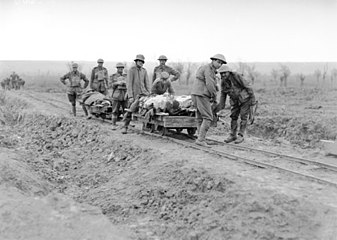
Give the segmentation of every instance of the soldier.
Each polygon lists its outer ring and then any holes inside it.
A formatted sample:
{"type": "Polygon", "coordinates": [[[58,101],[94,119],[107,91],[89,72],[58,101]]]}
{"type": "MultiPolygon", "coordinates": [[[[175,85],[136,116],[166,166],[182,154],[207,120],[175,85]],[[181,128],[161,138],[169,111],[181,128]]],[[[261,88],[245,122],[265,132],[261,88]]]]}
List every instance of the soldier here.
{"type": "MultiPolygon", "coordinates": [[[[116,66],[117,72],[111,75],[109,79],[108,85],[108,89],[111,90],[112,90],[113,83],[118,81],[121,80],[125,80],[126,82],[126,78],[127,74],[122,72],[124,71],[124,64],[120,62],[116,64],[116,66]]],[[[112,94],[112,91],[111,92],[112,94]]]]}
{"type": "Polygon", "coordinates": [[[97,60],[98,66],[94,67],[91,74],[90,84],[90,88],[101,93],[105,95],[107,95],[108,77],[108,72],[106,68],[104,67],[103,66],[104,61],[103,59],[99,59],[97,60]]]}
{"type": "Polygon", "coordinates": [[[10,76],[10,88],[16,90],[17,90],[17,82],[19,77],[13,70],[13,72],[10,76]]]}
{"type": "Polygon", "coordinates": [[[6,90],[5,81],[6,80],[2,80],[1,82],[1,86],[3,90],[6,90]]]}
{"type": "Polygon", "coordinates": [[[161,72],[160,74],[160,78],[158,78],[153,82],[151,90],[151,94],[155,94],[159,95],[164,94],[167,90],[170,95],[174,95],[174,93],[175,93],[170,80],[167,78],[169,78],[169,74],[166,72],[161,72]]]}
{"type": "Polygon", "coordinates": [[[198,137],[196,141],[196,144],[208,147],[208,145],[205,140],[206,134],[211,125],[213,119],[213,115],[212,104],[216,103],[216,98],[218,89],[217,84],[216,70],[220,68],[221,65],[227,63],[224,56],[221,54],[217,54],[210,58],[212,62],[206,65],[201,66],[197,71],[191,94],[193,103],[196,108],[197,127],[198,137]]]}
{"type": "MultiPolygon", "coordinates": [[[[251,107],[256,104],[255,97],[253,90],[250,84],[242,75],[232,71],[228,66],[222,66],[218,71],[221,76],[221,84],[220,107],[222,110],[225,106],[227,94],[230,98],[231,112],[231,132],[229,137],[223,141],[227,143],[233,142],[233,140],[236,145],[244,141],[244,134],[246,129],[248,117],[251,111],[251,107]],[[237,135],[238,121],[239,115],[241,119],[240,124],[240,129],[237,135]]],[[[250,117],[254,117],[251,114],[250,117]]]]}
{"type": "Polygon", "coordinates": [[[11,80],[10,78],[5,78],[4,80],[5,90],[10,90],[11,80]]]}
{"type": "MultiPolygon", "coordinates": [[[[67,92],[68,98],[72,106],[72,111],[74,116],[76,116],[76,100],[82,93],[83,89],[84,89],[88,86],[89,82],[89,81],[84,74],[78,71],[78,64],[73,62],[72,66],[73,70],[62,77],[61,76],[60,80],[65,86],[66,84],[65,80],[68,79],[69,81],[67,92]],[[84,83],[84,87],[82,88],[81,84],[81,80],[82,80],[86,83],[84,83]]],[[[88,116],[88,114],[87,110],[83,104],[82,103],[82,108],[86,116],[88,116]]]]}
{"type": "Polygon", "coordinates": [[[172,68],[172,67],[166,65],[167,60],[168,60],[166,56],[162,55],[158,57],[160,64],[154,68],[154,70],[152,78],[152,82],[153,82],[158,78],[160,78],[160,73],[165,71],[166,72],[170,75],[171,75],[175,76],[171,79],[172,82],[178,80],[180,76],[180,73],[172,68]]]}
{"type": "Polygon", "coordinates": [[[138,54],[135,59],[135,65],[130,68],[127,75],[127,88],[128,104],[130,107],[130,111],[126,112],[123,119],[124,123],[122,133],[126,135],[128,127],[130,123],[132,114],[138,110],[138,105],[140,97],[149,95],[150,91],[149,80],[147,72],[145,68],[142,67],[145,62],[145,58],[142,54],[138,54]]]}
{"type": "Polygon", "coordinates": [[[25,84],[25,81],[21,78],[19,76],[18,83],[18,89],[21,89],[22,87],[22,90],[25,84]]]}
{"type": "Polygon", "coordinates": [[[112,130],[116,130],[116,124],[117,120],[121,113],[124,113],[126,106],[127,101],[126,96],[127,89],[126,88],[126,80],[127,74],[123,74],[124,64],[122,63],[118,63],[116,64],[117,72],[110,76],[110,80],[109,84],[111,84],[112,94],[111,96],[113,100],[112,103],[112,130]]]}

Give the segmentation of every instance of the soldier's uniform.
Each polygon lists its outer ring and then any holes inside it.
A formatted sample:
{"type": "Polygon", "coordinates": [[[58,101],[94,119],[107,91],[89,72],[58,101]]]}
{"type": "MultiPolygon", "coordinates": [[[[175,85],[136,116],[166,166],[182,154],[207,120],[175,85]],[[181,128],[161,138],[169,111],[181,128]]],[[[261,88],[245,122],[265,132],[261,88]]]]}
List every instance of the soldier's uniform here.
{"type": "MultiPolygon", "coordinates": [[[[171,79],[172,82],[178,80],[180,76],[180,73],[171,67],[166,65],[159,65],[154,68],[154,70],[152,78],[152,82],[153,82],[157,79],[160,78],[162,72],[166,72],[170,75],[174,75],[173,76],[171,79]]],[[[162,55],[157,59],[159,60],[163,60],[167,61],[167,57],[163,55],[162,55]]]]}
{"type": "Polygon", "coordinates": [[[126,82],[126,74],[122,74],[116,73],[111,76],[114,80],[111,87],[112,89],[112,96],[111,96],[113,100],[112,103],[112,121],[113,129],[115,129],[116,123],[118,118],[124,111],[126,107],[127,102],[127,98],[126,93],[127,93],[126,82]]]}
{"type": "MultiPolygon", "coordinates": [[[[105,67],[101,66],[97,66],[95,67],[94,67],[91,74],[90,85],[91,89],[92,89],[101,93],[105,95],[107,94],[108,76],[108,71],[105,67]]],[[[103,60],[99,58],[98,63],[103,63],[103,60]]]]}
{"type": "Polygon", "coordinates": [[[223,66],[218,70],[221,75],[221,88],[220,105],[224,108],[226,100],[227,94],[230,98],[231,112],[231,132],[229,137],[224,141],[228,143],[230,142],[241,143],[244,139],[243,137],[246,130],[248,118],[251,106],[255,104],[255,96],[253,90],[249,81],[245,79],[242,75],[231,71],[227,66],[223,66]],[[238,121],[239,115],[241,120],[240,125],[239,132],[238,129],[238,121]],[[226,76],[222,73],[228,72],[226,76]]]}
{"type": "Polygon", "coordinates": [[[127,133],[127,130],[131,120],[132,112],[136,112],[138,109],[139,97],[146,96],[150,94],[150,88],[148,75],[146,69],[142,67],[138,61],[144,63],[146,58],[140,54],[135,57],[136,66],[131,67],[128,72],[127,77],[126,85],[127,87],[127,91],[128,103],[130,106],[130,112],[126,112],[124,115],[124,124],[122,133],[125,134],[127,133]]]}
{"type": "Polygon", "coordinates": [[[169,76],[170,75],[166,72],[162,72],[160,78],[157,79],[153,82],[151,90],[151,93],[159,95],[164,94],[167,90],[169,94],[174,95],[174,93],[175,93],[170,80],[168,80],[169,76]]]}
{"type": "MultiPolygon", "coordinates": [[[[72,110],[75,117],[76,115],[76,100],[82,93],[83,89],[84,89],[88,86],[89,82],[89,81],[84,74],[80,72],[76,69],[66,74],[62,77],[61,76],[60,80],[65,86],[66,82],[64,82],[68,79],[69,80],[69,84],[67,88],[67,93],[69,102],[72,104],[72,110]],[[81,80],[82,80],[86,83],[84,83],[84,87],[82,88],[81,84],[81,80]]],[[[81,105],[85,113],[85,115],[88,115],[85,106],[81,105]]],[[[75,62],[72,66],[77,68],[77,64],[75,62]]]]}
{"type": "Polygon", "coordinates": [[[193,103],[196,108],[197,127],[198,137],[195,143],[199,145],[208,146],[205,140],[206,134],[210,127],[213,119],[213,113],[212,104],[216,101],[217,91],[218,91],[217,82],[216,69],[222,65],[219,64],[225,64],[226,62],[225,57],[221,54],[217,54],[211,57],[212,62],[206,65],[201,66],[197,71],[191,94],[193,103]]]}
{"type": "Polygon", "coordinates": [[[25,81],[21,78],[19,78],[18,81],[18,89],[20,89],[24,87],[25,83],[25,81]]]}
{"type": "Polygon", "coordinates": [[[17,82],[19,77],[14,71],[10,76],[10,87],[11,89],[15,89],[16,91],[17,87],[17,82]]]}
{"type": "Polygon", "coordinates": [[[3,90],[7,89],[5,87],[5,80],[2,80],[1,82],[1,86],[3,90]]]}
{"type": "Polygon", "coordinates": [[[7,79],[4,79],[5,90],[10,90],[10,80],[11,82],[10,78],[5,78],[7,79]]]}

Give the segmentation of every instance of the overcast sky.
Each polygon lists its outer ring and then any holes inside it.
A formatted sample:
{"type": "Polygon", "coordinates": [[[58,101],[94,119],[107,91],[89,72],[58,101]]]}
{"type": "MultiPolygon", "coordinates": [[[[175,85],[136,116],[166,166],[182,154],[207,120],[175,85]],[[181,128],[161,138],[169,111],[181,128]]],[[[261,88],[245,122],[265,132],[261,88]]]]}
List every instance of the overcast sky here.
{"type": "Polygon", "coordinates": [[[0,0],[0,60],[57,60],[76,61],[85,60],[94,61],[100,58],[110,61],[132,61],[138,53],[144,54],[147,61],[156,61],[159,55],[164,54],[172,61],[208,61],[209,57],[217,53],[223,53],[229,62],[242,61],[337,61],[337,0],[0,0]]]}

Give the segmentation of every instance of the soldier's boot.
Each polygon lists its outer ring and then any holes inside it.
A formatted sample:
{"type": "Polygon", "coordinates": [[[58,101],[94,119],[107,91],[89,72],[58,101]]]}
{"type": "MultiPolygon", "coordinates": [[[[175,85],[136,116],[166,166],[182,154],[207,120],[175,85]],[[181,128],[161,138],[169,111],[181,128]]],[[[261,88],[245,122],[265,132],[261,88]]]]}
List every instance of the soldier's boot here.
{"type": "Polygon", "coordinates": [[[236,133],[232,133],[223,141],[226,143],[230,143],[236,140],[237,138],[236,133]]]}
{"type": "Polygon", "coordinates": [[[75,117],[76,117],[76,106],[72,106],[72,112],[75,117]]]}
{"type": "Polygon", "coordinates": [[[85,106],[85,105],[82,104],[82,108],[86,117],[88,117],[88,112],[85,106]]]}
{"type": "Polygon", "coordinates": [[[212,121],[203,119],[202,124],[201,124],[197,140],[194,142],[198,145],[206,147],[211,147],[207,144],[206,139],[206,134],[210,127],[212,121]]]}
{"type": "Polygon", "coordinates": [[[237,139],[233,142],[236,144],[242,143],[244,141],[244,137],[243,137],[246,130],[247,122],[247,120],[241,120],[240,124],[240,128],[237,139]]]}
{"type": "Polygon", "coordinates": [[[112,128],[110,129],[115,130],[117,129],[117,123],[116,125],[117,120],[117,116],[115,115],[113,115],[112,118],[112,128]]]}
{"type": "Polygon", "coordinates": [[[203,120],[201,119],[197,119],[197,132],[196,133],[198,137],[200,130],[202,123],[203,120]]]}
{"type": "Polygon", "coordinates": [[[233,142],[236,144],[242,143],[244,140],[244,138],[242,134],[240,133],[238,133],[237,139],[233,142]]]}
{"type": "Polygon", "coordinates": [[[122,128],[122,134],[127,134],[128,127],[131,121],[131,119],[125,119],[124,124],[124,126],[122,128]]]}

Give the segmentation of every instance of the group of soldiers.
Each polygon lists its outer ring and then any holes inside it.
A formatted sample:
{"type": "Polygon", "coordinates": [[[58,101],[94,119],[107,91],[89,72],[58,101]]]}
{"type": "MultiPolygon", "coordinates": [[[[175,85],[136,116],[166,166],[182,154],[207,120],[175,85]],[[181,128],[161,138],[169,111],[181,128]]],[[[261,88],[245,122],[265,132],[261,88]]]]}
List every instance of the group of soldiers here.
{"type": "Polygon", "coordinates": [[[1,82],[1,86],[3,90],[18,90],[23,88],[25,84],[25,82],[17,73],[13,72],[12,73],[9,77],[8,77],[2,80],[1,82]]]}
{"type": "MultiPolygon", "coordinates": [[[[73,114],[76,116],[76,98],[89,86],[91,90],[99,92],[107,96],[112,99],[112,129],[116,130],[116,123],[120,113],[120,109],[128,108],[123,117],[123,122],[122,133],[127,134],[132,114],[138,112],[139,98],[153,94],[163,94],[167,92],[172,95],[175,93],[171,83],[180,78],[180,73],[166,64],[168,58],[162,54],[158,59],[159,65],[154,68],[152,83],[151,85],[147,71],[143,66],[145,62],[145,56],[139,53],[134,60],[135,64],[124,74],[124,63],[117,63],[116,66],[117,71],[109,77],[107,68],[103,67],[104,62],[102,58],[97,60],[98,65],[92,69],[90,80],[82,73],[78,72],[78,64],[74,62],[72,66],[73,70],[65,75],[60,79],[63,84],[69,81],[67,93],[69,101],[72,105],[73,114]],[[84,87],[81,86],[81,80],[84,80],[84,87]]],[[[197,127],[197,138],[195,143],[209,148],[209,143],[206,142],[206,135],[216,114],[225,107],[227,96],[229,97],[229,102],[231,106],[231,131],[228,138],[223,141],[228,142],[240,143],[244,141],[244,136],[248,121],[253,122],[254,120],[253,108],[256,103],[254,92],[250,84],[242,75],[237,73],[228,67],[224,55],[220,54],[216,54],[210,58],[212,62],[202,66],[197,70],[191,94],[193,103],[196,109],[197,127]],[[220,89],[217,84],[220,80],[220,89]],[[221,74],[219,80],[217,74],[221,74]],[[217,96],[220,90],[220,97],[217,96]],[[240,117],[240,123],[237,122],[240,117]]],[[[85,115],[90,119],[90,115],[84,105],[82,105],[85,115]]]]}

